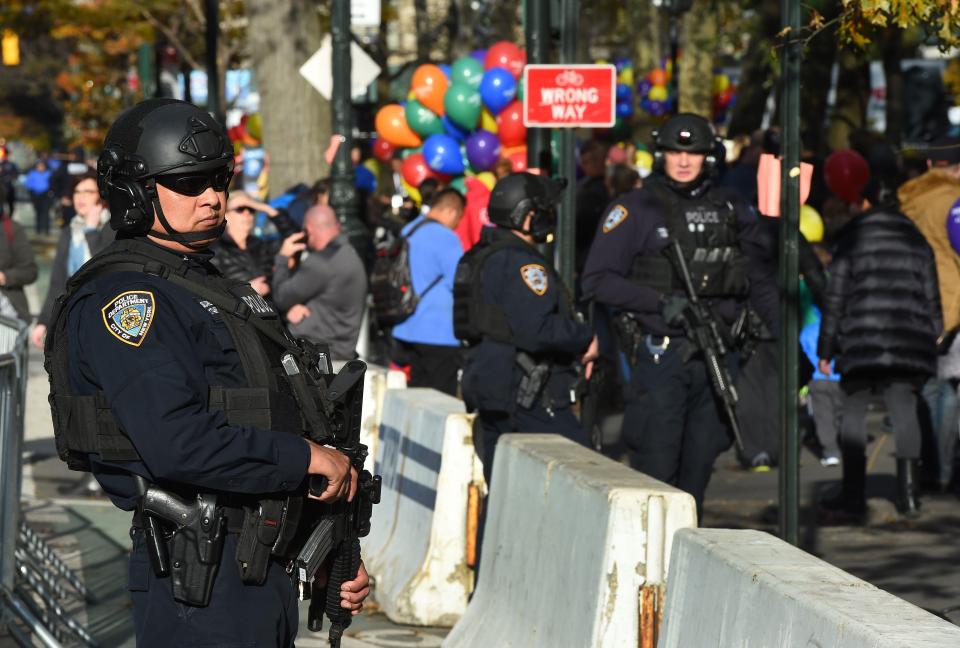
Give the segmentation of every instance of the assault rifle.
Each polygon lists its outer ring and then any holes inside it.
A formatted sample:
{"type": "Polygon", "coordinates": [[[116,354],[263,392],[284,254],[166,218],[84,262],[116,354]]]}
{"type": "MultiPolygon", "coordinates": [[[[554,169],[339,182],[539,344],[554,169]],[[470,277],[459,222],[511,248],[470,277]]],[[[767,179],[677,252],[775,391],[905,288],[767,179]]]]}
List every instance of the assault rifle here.
{"type": "Polygon", "coordinates": [[[682,281],[687,298],[688,304],[678,315],[688,339],[694,348],[689,351],[689,356],[698,351],[702,353],[714,392],[723,405],[738,450],[742,453],[744,448],[735,408],[738,401],[738,395],[726,365],[727,346],[716,319],[709,307],[699,299],[681,247],[677,239],[671,239],[664,251],[682,281]]]}
{"type": "MultiPolygon", "coordinates": [[[[315,442],[333,446],[348,457],[359,475],[356,494],[352,502],[340,501],[329,505],[310,499],[305,503],[304,520],[309,521],[301,525],[299,552],[286,568],[297,585],[300,600],[311,600],[308,615],[308,626],[311,631],[321,632],[324,611],[331,621],[329,640],[331,648],[339,648],[343,633],[352,621],[351,612],[341,607],[340,591],[342,583],[355,579],[360,563],[360,538],[369,534],[372,506],[380,501],[381,478],[363,470],[368,448],[360,442],[363,382],[366,364],[358,360],[349,361],[335,376],[328,371],[326,355],[311,359],[308,371],[315,372],[319,405],[312,394],[304,394],[306,383],[292,355],[288,354],[281,359],[285,372],[307,418],[319,417],[310,424],[315,442]],[[327,561],[330,566],[325,578],[319,571],[327,561]]],[[[327,487],[327,478],[315,475],[309,478],[309,493],[318,497],[327,487]]]]}

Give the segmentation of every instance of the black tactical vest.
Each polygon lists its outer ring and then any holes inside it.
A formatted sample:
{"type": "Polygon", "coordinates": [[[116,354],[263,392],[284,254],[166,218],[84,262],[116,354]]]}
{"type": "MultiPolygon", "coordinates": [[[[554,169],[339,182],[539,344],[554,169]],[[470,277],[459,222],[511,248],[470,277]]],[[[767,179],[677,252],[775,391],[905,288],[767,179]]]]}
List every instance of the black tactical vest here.
{"type": "MultiPolygon", "coordinates": [[[[678,241],[686,259],[698,296],[712,298],[737,298],[746,296],[749,292],[748,263],[739,246],[737,231],[737,215],[732,203],[713,188],[698,198],[684,198],[660,183],[650,182],[644,187],[655,195],[663,206],[664,220],[668,236],[678,241]]],[[[683,290],[682,284],[669,260],[661,256],[642,255],[635,258],[629,277],[634,281],[664,294],[683,290]]]]}
{"type": "Polygon", "coordinates": [[[272,307],[247,284],[205,273],[191,266],[179,256],[134,239],[118,240],[92,259],[70,278],[64,295],[58,298],[45,344],[45,367],[50,379],[50,401],[58,455],[72,470],[89,470],[88,454],[95,453],[108,462],[140,460],[138,453],[115,419],[102,393],[84,396],[74,394],[69,379],[69,340],[66,332],[69,300],[84,283],[104,274],[118,272],[141,272],[168,280],[216,307],[235,344],[248,384],[241,388],[210,387],[208,397],[209,409],[224,411],[229,424],[301,434],[307,429],[321,424],[305,419],[287,381],[281,378],[280,358],[285,353],[293,354],[302,370],[307,362],[300,347],[289,337],[272,307]]]}

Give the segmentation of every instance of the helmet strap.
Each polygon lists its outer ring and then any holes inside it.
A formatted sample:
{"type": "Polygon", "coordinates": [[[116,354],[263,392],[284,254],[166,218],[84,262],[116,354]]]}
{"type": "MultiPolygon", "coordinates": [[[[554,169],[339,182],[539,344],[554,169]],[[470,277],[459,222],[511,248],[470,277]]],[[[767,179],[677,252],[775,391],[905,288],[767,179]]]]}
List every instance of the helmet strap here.
{"type": "Polygon", "coordinates": [[[148,235],[162,240],[175,242],[194,251],[204,250],[208,244],[196,245],[197,241],[209,241],[220,238],[226,227],[226,221],[212,228],[195,232],[180,232],[172,227],[166,218],[161,206],[158,194],[154,190],[152,201],[156,215],[166,232],[158,231],[154,229],[149,230],[148,235]]]}

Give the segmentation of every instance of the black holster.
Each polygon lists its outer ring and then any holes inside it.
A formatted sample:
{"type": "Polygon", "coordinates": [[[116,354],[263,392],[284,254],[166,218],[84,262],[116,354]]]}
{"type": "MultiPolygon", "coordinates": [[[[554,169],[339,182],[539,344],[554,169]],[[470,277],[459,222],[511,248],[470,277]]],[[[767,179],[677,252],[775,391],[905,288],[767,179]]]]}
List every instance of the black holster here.
{"type": "Polygon", "coordinates": [[[290,542],[296,536],[304,499],[298,495],[279,499],[262,499],[254,506],[244,506],[245,512],[236,550],[236,558],[243,582],[249,584],[262,585],[265,581],[272,556],[285,557],[289,549],[290,542]]]}

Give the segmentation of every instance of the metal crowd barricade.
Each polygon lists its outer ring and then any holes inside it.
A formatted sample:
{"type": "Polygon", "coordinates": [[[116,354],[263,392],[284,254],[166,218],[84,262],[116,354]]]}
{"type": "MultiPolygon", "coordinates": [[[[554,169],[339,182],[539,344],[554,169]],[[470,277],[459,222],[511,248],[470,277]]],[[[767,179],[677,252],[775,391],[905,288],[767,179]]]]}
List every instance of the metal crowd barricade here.
{"type": "Polygon", "coordinates": [[[20,505],[22,470],[21,452],[24,434],[24,409],[26,401],[27,361],[27,327],[22,321],[0,317],[0,508],[0,622],[20,646],[35,646],[34,638],[47,648],[59,648],[65,643],[98,646],[89,631],[63,608],[70,600],[87,599],[89,595],[81,580],[21,518],[20,505]]]}

